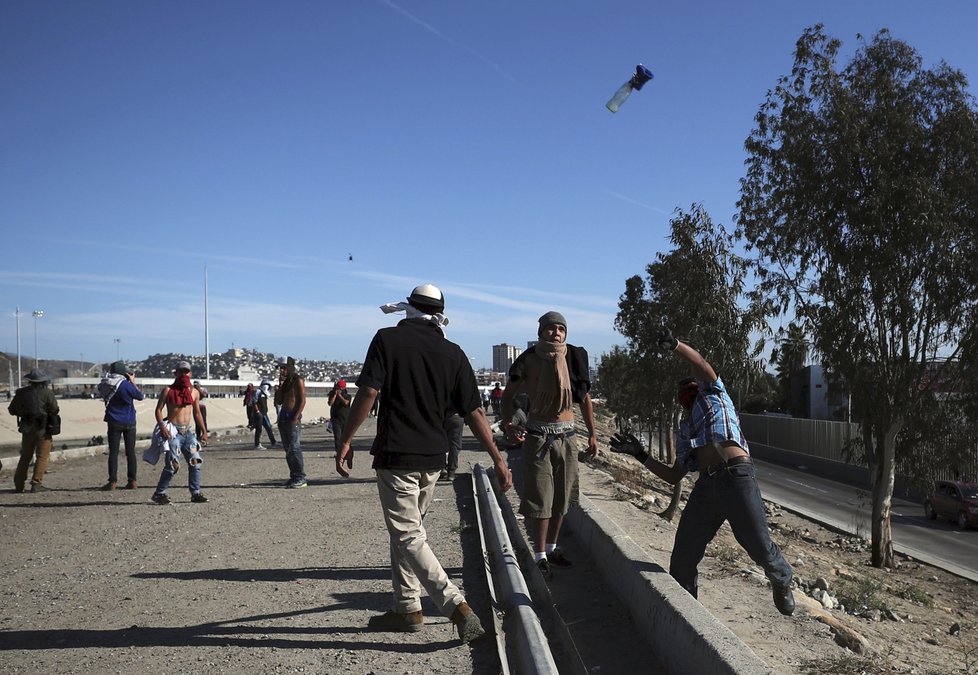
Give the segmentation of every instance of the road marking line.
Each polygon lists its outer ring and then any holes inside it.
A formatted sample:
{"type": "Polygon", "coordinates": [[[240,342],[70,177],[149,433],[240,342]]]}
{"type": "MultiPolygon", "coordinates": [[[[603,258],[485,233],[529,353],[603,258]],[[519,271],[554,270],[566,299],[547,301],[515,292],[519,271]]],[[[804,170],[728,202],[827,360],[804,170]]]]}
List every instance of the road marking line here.
{"type": "Polygon", "coordinates": [[[828,491],[803,482],[797,481],[791,479],[787,479],[787,483],[793,483],[800,486],[804,487],[808,489],[816,490],[825,494],[828,494],[828,491]]]}

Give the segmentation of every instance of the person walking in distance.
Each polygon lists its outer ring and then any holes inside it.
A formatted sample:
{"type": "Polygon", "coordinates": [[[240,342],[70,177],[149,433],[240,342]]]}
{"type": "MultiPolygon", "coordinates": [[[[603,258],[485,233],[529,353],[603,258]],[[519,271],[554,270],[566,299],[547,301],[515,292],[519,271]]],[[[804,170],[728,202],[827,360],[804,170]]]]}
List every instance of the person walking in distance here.
{"type": "Polygon", "coordinates": [[[127,470],[127,478],[126,489],[135,489],[137,485],[136,428],[136,413],[134,401],[142,401],[145,397],[135,382],[135,374],[128,371],[124,362],[118,361],[111,364],[109,374],[100,382],[98,389],[106,405],[104,420],[107,424],[108,455],[108,482],[102,487],[102,491],[111,491],[116,489],[118,481],[118,469],[120,446],[124,441],[127,470]]]}
{"type": "Polygon", "coordinates": [[[262,430],[264,429],[270,441],[270,447],[276,447],[276,443],[275,436],[268,415],[268,401],[271,390],[271,382],[267,380],[263,380],[259,388],[255,389],[252,395],[252,404],[254,427],[255,431],[254,438],[254,444],[255,450],[262,450],[266,449],[260,443],[262,430]]]}
{"type": "Polygon", "coordinates": [[[193,422],[202,429],[202,441],[207,441],[207,431],[200,408],[200,395],[190,382],[191,367],[188,361],[180,361],[174,372],[174,383],[162,389],[155,411],[155,415],[161,436],[166,440],[167,451],[164,460],[164,467],[152,499],[155,504],[165,505],[171,503],[167,491],[174,476],[179,470],[181,454],[187,463],[188,483],[192,502],[203,503],[208,501],[201,491],[201,463],[200,447],[193,422]]]}
{"type": "Polygon", "coordinates": [[[303,379],[298,374],[294,357],[283,357],[278,359],[279,371],[279,385],[275,393],[275,406],[279,408],[278,427],[286,455],[286,460],[291,476],[284,487],[292,489],[306,488],[308,484],[306,477],[300,442],[302,413],[306,403],[305,385],[303,379]]]}
{"type": "Polygon", "coordinates": [[[578,403],[588,434],[587,451],[593,458],[597,453],[597,446],[587,353],[585,349],[566,343],[567,322],[560,312],[551,311],[538,318],[538,342],[520,355],[511,367],[502,400],[502,431],[508,434],[513,423],[515,396],[525,392],[529,400],[523,449],[525,479],[520,512],[533,523],[529,526],[534,540],[534,560],[545,577],[552,578],[552,566],[569,567],[572,563],[558,546],[558,538],[565,514],[578,495],[578,459],[573,404],[578,403]]]}
{"type": "Polygon", "coordinates": [[[35,463],[31,482],[31,493],[44,492],[49,490],[43,483],[48,464],[53,443],[53,435],[60,431],[59,406],[52,390],[46,386],[52,377],[34,367],[26,376],[28,385],[17,390],[8,408],[10,414],[16,416],[19,430],[22,436],[19,462],[14,475],[15,492],[24,493],[29,465],[33,459],[35,463]],[[53,424],[56,419],[58,429],[53,428],[53,424]]]}
{"type": "Polygon", "coordinates": [[[456,585],[450,579],[429,546],[422,519],[430,506],[448,447],[444,420],[451,411],[459,413],[492,459],[494,472],[503,491],[512,486],[512,475],[495,443],[481,401],[469,359],[458,345],[446,339],[442,328],[449,322],[443,313],[445,306],[443,292],[429,283],[414,288],[406,303],[390,303],[381,307],[385,312],[402,311],[408,315],[395,326],[378,330],[369,346],[357,384],[358,389],[336,459],[336,472],[345,477],[350,475],[344,464],[355,434],[378,397],[382,399],[372,451],[381,507],[390,538],[393,596],[391,611],[372,617],[367,626],[374,631],[419,632],[425,627],[420,598],[422,587],[457,630],[464,644],[485,634],[481,622],[456,585]]]}
{"type": "Polygon", "coordinates": [[[461,416],[454,411],[446,417],[445,426],[445,432],[448,439],[447,468],[441,472],[439,480],[453,481],[457,472],[460,453],[465,422],[461,416]]]}
{"type": "MultiPolygon", "coordinates": [[[[349,414],[350,406],[352,402],[347,389],[347,382],[341,378],[336,383],[327,398],[327,402],[329,406],[335,452],[339,452],[343,429],[349,414]]],[[[353,455],[352,450],[347,456],[347,468],[353,469],[353,455]]]]}
{"type": "Polygon", "coordinates": [[[253,400],[256,390],[254,384],[249,382],[244,393],[243,407],[245,408],[247,419],[247,425],[248,429],[254,429],[254,411],[253,400]]]}
{"type": "Polygon", "coordinates": [[[698,565],[723,522],[728,521],[736,539],[755,563],[762,567],[771,584],[774,604],[782,615],[791,615],[796,607],[791,586],[793,572],[777,545],[772,541],[747,442],[742,433],[738,415],[722,381],[711,365],[697,350],[672,336],[668,330],[663,330],[658,337],[659,348],[689,363],[693,377],[680,380],[676,398],[686,412],[676,442],[676,463],[671,467],[651,457],[632,434],[617,433],[610,444],[613,451],[634,456],[656,475],[675,486],[689,471],[699,471],[699,476],[689,496],[677,529],[670,564],[670,574],[695,598],[698,594],[698,565]]]}

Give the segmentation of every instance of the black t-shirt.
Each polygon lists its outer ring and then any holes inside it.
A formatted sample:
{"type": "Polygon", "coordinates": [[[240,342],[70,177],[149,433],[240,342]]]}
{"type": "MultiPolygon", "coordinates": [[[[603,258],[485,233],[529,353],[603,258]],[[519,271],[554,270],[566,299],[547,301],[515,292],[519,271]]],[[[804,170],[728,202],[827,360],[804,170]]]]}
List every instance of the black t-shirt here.
{"type": "Polygon", "coordinates": [[[444,427],[445,418],[454,411],[463,416],[481,407],[481,399],[469,359],[458,345],[446,339],[438,327],[425,319],[403,319],[396,327],[382,329],[376,333],[366,355],[362,372],[356,382],[358,387],[371,387],[380,391],[380,410],[377,425],[377,434],[371,452],[375,455],[373,469],[437,470],[444,468],[448,442],[444,427]]]}
{"type": "Polygon", "coordinates": [[[344,388],[336,387],[330,396],[335,396],[333,404],[330,407],[330,415],[331,419],[341,422],[346,421],[350,410],[349,399],[349,392],[344,388]],[[346,404],[342,403],[340,399],[341,395],[347,402],[346,404]]]}

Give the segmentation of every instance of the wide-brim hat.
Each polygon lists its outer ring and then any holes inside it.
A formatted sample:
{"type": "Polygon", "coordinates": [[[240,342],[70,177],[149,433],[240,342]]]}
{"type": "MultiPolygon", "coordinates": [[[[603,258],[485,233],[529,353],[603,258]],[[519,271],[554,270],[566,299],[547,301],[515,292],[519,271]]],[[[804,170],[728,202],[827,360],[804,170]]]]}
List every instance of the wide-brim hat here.
{"type": "Polygon", "coordinates": [[[51,376],[44,372],[39,370],[36,368],[32,368],[28,374],[25,377],[28,381],[33,382],[46,382],[52,380],[51,376]]]}

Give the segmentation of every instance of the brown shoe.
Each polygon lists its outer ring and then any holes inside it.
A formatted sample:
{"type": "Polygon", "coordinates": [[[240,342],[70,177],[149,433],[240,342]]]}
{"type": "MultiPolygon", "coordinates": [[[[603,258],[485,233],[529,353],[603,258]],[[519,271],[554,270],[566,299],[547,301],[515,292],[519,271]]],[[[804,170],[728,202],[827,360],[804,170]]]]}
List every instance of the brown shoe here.
{"type": "Polygon", "coordinates": [[[422,611],[406,613],[398,613],[393,611],[389,611],[383,614],[370,617],[368,621],[368,628],[373,631],[382,632],[418,632],[423,629],[424,623],[422,611]]]}
{"type": "Polygon", "coordinates": [[[451,620],[459,635],[463,643],[467,643],[477,639],[483,636],[485,632],[478,617],[466,602],[463,602],[457,606],[451,617],[451,620]]]}
{"type": "Polygon", "coordinates": [[[137,487],[137,482],[134,480],[129,480],[126,485],[124,489],[131,490],[136,489],[137,487]]]}
{"type": "Polygon", "coordinates": [[[110,481],[101,487],[101,491],[114,491],[116,488],[116,482],[110,481]]]}

